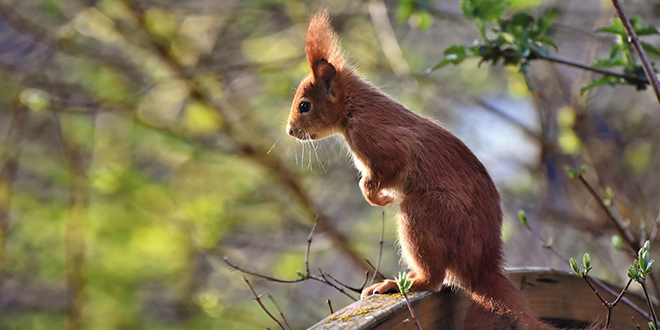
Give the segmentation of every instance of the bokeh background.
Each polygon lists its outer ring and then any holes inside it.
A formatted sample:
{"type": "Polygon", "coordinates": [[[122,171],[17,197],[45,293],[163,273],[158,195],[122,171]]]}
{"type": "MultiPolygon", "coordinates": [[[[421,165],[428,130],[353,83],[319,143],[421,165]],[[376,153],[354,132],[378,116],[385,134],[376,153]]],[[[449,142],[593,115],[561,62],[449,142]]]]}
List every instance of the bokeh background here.
{"type": "MultiPolygon", "coordinates": [[[[566,176],[565,167],[589,166],[586,177],[603,197],[606,186],[615,194],[614,203],[638,240],[650,236],[659,207],[659,107],[652,93],[625,86],[600,86],[581,96],[579,90],[598,76],[585,71],[547,62],[533,62],[529,72],[533,92],[515,67],[480,65],[476,59],[430,73],[426,71],[443,58],[442,51],[454,43],[469,45],[480,36],[473,23],[462,15],[459,0],[317,0],[0,0],[0,329],[252,329],[277,328],[254,301],[241,275],[223,263],[223,257],[245,269],[282,279],[298,279],[297,271],[305,271],[306,238],[317,216],[320,222],[311,244],[310,265],[312,273],[326,272],[348,285],[359,287],[364,280],[365,260],[377,262],[383,210],[385,225],[381,272],[390,278],[400,270],[395,239],[396,207],[372,208],[362,198],[346,146],[339,136],[312,143],[300,143],[283,132],[295,86],[308,72],[303,43],[307,20],[314,12],[328,7],[347,57],[361,75],[416,112],[435,119],[466,142],[489,169],[503,197],[507,265],[511,267],[549,267],[568,271],[566,261],[550,252],[517,220],[518,209],[526,210],[532,228],[569,257],[591,252],[596,275],[618,284],[625,280],[630,258],[615,248],[618,239],[609,220],[583,186],[566,176]],[[422,10],[407,18],[410,6],[422,10]]],[[[610,24],[615,13],[608,0],[507,0],[509,11],[525,10],[536,16],[553,9],[558,15],[552,30],[559,50],[553,55],[588,64],[606,56],[616,40],[594,30],[610,24]]],[[[275,283],[247,275],[258,294],[272,294],[293,329],[304,328],[329,315],[328,298],[336,311],[352,300],[324,284],[311,281],[295,284],[275,283]]],[[[645,24],[660,25],[660,4],[652,1],[633,0],[624,3],[629,16],[640,16],[645,24]]]]}

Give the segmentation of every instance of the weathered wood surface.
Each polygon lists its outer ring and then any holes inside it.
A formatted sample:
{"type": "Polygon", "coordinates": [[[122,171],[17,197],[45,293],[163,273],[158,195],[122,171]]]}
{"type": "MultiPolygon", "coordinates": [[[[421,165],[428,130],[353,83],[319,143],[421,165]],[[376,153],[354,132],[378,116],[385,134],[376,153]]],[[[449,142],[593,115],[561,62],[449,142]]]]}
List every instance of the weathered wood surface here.
{"type": "MultiPolygon", "coordinates": [[[[560,327],[582,327],[598,320],[604,321],[606,317],[606,309],[584,280],[564,272],[548,270],[538,270],[525,269],[508,271],[508,275],[519,287],[531,305],[534,313],[540,318],[560,327]]],[[[400,294],[390,294],[388,295],[374,295],[350,305],[312,326],[310,330],[369,329],[406,329],[402,321],[409,318],[408,329],[416,329],[404,300],[400,294]]],[[[426,292],[410,294],[410,300],[417,316],[425,330],[440,329],[448,330],[458,329],[472,301],[461,291],[453,292],[448,288],[438,292],[426,292]]],[[[644,316],[622,302],[614,308],[612,316],[612,327],[617,328],[634,328],[631,317],[641,324],[647,324],[644,316]]],[[[640,295],[628,292],[625,297],[646,312],[646,302],[640,295]]],[[[616,298],[598,286],[597,288],[606,300],[612,301],[616,298]]],[[[608,284],[614,291],[619,292],[622,288],[608,284]]]]}

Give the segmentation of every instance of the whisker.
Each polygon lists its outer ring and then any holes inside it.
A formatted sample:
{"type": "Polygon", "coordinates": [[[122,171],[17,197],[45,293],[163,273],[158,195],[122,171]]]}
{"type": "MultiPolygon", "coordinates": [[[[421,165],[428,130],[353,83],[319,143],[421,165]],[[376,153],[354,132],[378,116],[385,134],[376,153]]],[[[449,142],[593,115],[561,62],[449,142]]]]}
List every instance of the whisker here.
{"type": "Polygon", "coordinates": [[[307,132],[307,141],[309,141],[310,142],[308,146],[309,157],[308,158],[308,164],[307,169],[312,169],[312,155],[311,136],[309,132],[307,132]]]}
{"type": "Polygon", "coordinates": [[[324,166],[320,160],[320,159],[318,156],[318,146],[313,140],[312,142],[312,147],[314,148],[314,152],[315,156],[317,162],[324,172],[325,173],[327,174],[327,172],[324,166]]]}
{"type": "Polygon", "coordinates": [[[275,142],[269,149],[266,153],[266,154],[270,154],[277,144],[279,143],[280,139],[279,137],[275,142]]]}
{"type": "Polygon", "coordinates": [[[305,155],[305,151],[306,147],[304,142],[301,141],[302,150],[301,153],[301,162],[300,167],[301,165],[301,170],[305,169],[304,168],[305,155]]]}

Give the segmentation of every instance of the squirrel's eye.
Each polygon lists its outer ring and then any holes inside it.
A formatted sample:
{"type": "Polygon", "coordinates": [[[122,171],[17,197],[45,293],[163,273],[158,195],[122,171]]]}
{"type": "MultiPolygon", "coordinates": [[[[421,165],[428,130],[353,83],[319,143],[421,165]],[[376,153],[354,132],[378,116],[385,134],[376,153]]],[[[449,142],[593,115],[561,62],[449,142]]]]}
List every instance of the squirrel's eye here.
{"type": "Polygon", "coordinates": [[[300,113],[305,113],[310,111],[312,106],[310,102],[304,101],[299,104],[299,109],[300,113]]]}

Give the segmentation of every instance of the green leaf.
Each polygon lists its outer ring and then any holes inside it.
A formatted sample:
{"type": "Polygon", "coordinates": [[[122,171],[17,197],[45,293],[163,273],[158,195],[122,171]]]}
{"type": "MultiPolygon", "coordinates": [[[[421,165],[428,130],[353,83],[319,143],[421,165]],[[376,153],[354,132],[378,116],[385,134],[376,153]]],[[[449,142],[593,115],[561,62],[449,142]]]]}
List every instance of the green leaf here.
{"type": "Polygon", "coordinates": [[[468,53],[466,47],[462,45],[456,44],[451,46],[444,51],[445,58],[429,70],[432,71],[437,70],[437,69],[449,64],[453,64],[456,65],[460,63],[468,57],[468,53]]]}
{"type": "Polygon", "coordinates": [[[614,18],[613,21],[613,25],[609,26],[596,30],[596,32],[602,32],[619,35],[625,38],[627,37],[627,33],[620,19],[618,18],[614,18]]]}
{"type": "Polygon", "coordinates": [[[527,217],[525,211],[521,210],[518,213],[518,215],[519,219],[524,226],[529,229],[530,228],[529,225],[527,217]]]}
{"type": "Polygon", "coordinates": [[[584,274],[585,276],[592,268],[590,265],[591,260],[590,259],[590,255],[587,253],[586,252],[583,256],[583,260],[584,274]]]}
{"type": "Polygon", "coordinates": [[[426,11],[421,11],[423,12],[419,12],[415,15],[416,19],[416,28],[421,29],[419,30],[424,30],[428,29],[432,25],[433,19],[430,13],[426,11]]]}
{"type": "Polygon", "coordinates": [[[414,280],[409,280],[408,277],[409,274],[406,272],[399,272],[399,276],[395,277],[395,281],[397,284],[401,293],[406,294],[408,293],[414,282],[414,280]]]}
{"type": "Polygon", "coordinates": [[[542,246],[544,248],[549,248],[553,246],[554,242],[554,238],[552,237],[550,237],[547,242],[544,242],[542,246]]]}
{"type": "MultiPolygon", "coordinates": [[[[617,44],[611,48],[610,53],[610,61],[613,62],[614,62],[619,55],[620,53],[624,51],[624,47],[623,44],[617,44]]],[[[623,62],[624,64],[625,66],[625,62],[623,62]]]]}
{"type": "Polygon", "coordinates": [[[517,40],[516,39],[512,34],[505,32],[501,32],[498,38],[504,42],[509,43],[513,43],[517,40]]]}
{"type": "Polygon", "coordinates": [[[530,62],[528,61],[523,61],[520,66],[519,71],[519,72],[523,74],[527,86],[530,91],[533,91],[533,87],[530,80],[529,81],[528,73],[527,75],[530,66],[530,62]]]}
{"type": "Polygon", "coordinates": [[[656,57],[660,57],[660,48],[658,48],[646,42],[641,42],[641,45],[643,49],[648,56],[656,57]]]}
{"type": "Polygon", "coordinates": [[[527,13],[523,12],[520,12],[516,14],[509,20],[511,24],[526,28],[535,21],[534,17],[531,15],[527,13]]]}
{"type": "Polygon", "coordinates": [[[621,237],[617,235],[613,235],[611,239],[612,241],[613,246],[617,251],[621,251],[623,246],[623,242],[621,237]]]}
{"type": "Polygon", "coordinates": [[[465,16],[472,19],[487,22],[494,22],[504,14],[506,10],[506,3],[502,0],[461,0],[461,8],[465,16]]]}
{"type": "Polygon", "coordinates": [[[551,46],[557,51],[558,49],[556,45],[552,39],[548,37],[544,37],[536,39],[537,42],[547,45],[551,46]]]}
{"type": "Polygon", "coordinates": [[[572,179],[576,179],[580,176],[579,175],[576,171],[569,167],[566,167],[566,169],[568,176],[572,179]]]}
{"type": "Polygon", "coordinates": [[[639,282],[643,279],[639,276],[639,269],[636,262],[634,262],[633,265],[628,268],[628,276],[629,278],[638,282],[639,282]]]}
{"type": "Polygon", "coordinates": [[[649,260],[648,264],[645,270],[645,273],[648,274],[652,272],[652,268],[651,268],[655,260],[651,259],[652,260],[649,260]]]}
{"type": "Polygon", "coordinates": [[[580,90],[580,95],[582,95],[588,90],[597,86],[609,84],[610,85],[615,85],[618,83],[618,79],[614,77],[605,75],[599,79],[596,80],[581,89],[580,90]]]}
{"type": "Polygon", "coordinates": [[[638,282],[642,281],[641,280],[641,279],[638,268],[636,263],[634,263],[633,266],[629,267],[628,272],[628,276],[629,278],[638,282]]]}
{"type": "Polygon", "coordinates": [[[412,14],[414,11],[414,3],[409,1],[400,1],[396,13],[396,17],[399,22],[404,22],[409,19],[412,14]]]}
{"type": "Polygon", "coordinates": [[[655,35],[660,34],[659,30],[653,26],[639,26],[634,28],[635,32],[638,36],[655,35]]]}
{"type": "Polygon", "coordinates": [[[569,261],[572,269],[572,273],[577,276],[582,277],[584,277],[583,276],[580,271],[580,269],[575,259],[574,258],[570,258],[569,261]]]}
{"type": "Polygon", "coordinates": [[[592,65],[596,67],[611,67],[622,66],[626,66],[626,61],[622,58],[616,57],[618,58],[610,59],[600,59],[593,63],[592,65]]]}
{"type": "Polygon", "coordinates": [[[534,39],[543,35],[546,33],[556,18],[557,16],[555,11],[549,11],[542,17],[538,19],[534,27],[530,32],[530,38],[534,39]]]}
{"type": "Polygon", "coordinates": [[[650,330],[656,330],[656,327],[654,323],[653,322],[649,322],[648,325],[650,330]]]}

